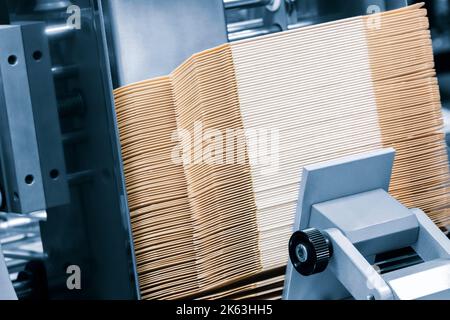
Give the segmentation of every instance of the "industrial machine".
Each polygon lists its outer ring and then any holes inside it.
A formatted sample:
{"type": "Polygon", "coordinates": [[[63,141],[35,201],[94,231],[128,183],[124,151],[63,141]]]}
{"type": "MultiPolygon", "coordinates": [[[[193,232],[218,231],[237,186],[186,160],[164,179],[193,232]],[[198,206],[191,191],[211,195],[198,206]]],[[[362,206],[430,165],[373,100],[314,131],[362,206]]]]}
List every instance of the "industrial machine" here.
{"type": "MultiPolygon", "coordinates": [[[[0,0],[0,212],[0,243],[3,254],[0,258],[0,285],[6,298],[33,299],[139,299],[139,293],[122,164],[113,101],[113,89],[137,81],[169,73],[191,54],[223,43],[366,13],[369,4],[376,5],[382,10],[394,9],[412,3],[405,0],[348,1],[308,0],[141,0],[126,1],[92,0],[0,0]],[[67,285],[73,270],[81,270],[81,289],[67,285]],[[8,294],[6,289],[10,281],[14,290],[8,294]]],[[[437,37],[437,61],[444,101],[449,87],[445,74],[448,70],[448,24],[450,12],[448,0],[429,1],[433,34],[437,37]]]]}
{"type": "Polygon", "coordinates": [[[304,167],[294,228],[299,230],[293,233],[289,242],[289,250],[290,262],[287,269],[284,293],[284,299],[344,299],[349,298],[375,300],[409,299],[450,299],[450,241],[420,209],[408,209],[388,194],[388,190],[395,152],[392,148],[304,167]],[[407,247],[416,254],[418,259],[403,264],[397,263],[393,269],[383,269],[378,266],[378,255],[407,247]]]}

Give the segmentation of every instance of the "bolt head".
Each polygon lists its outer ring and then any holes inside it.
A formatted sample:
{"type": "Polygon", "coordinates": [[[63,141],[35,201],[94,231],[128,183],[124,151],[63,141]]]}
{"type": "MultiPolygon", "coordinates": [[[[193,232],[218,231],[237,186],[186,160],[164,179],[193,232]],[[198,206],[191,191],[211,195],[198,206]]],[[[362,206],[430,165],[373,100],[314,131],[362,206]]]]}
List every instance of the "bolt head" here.
{"type": "Polygon", "coordinates": [[[307,248],[302,244],[298,244],[296,248],[296,255],[300,262],[304,262],[308,259],[308,255],[307,248]]]}

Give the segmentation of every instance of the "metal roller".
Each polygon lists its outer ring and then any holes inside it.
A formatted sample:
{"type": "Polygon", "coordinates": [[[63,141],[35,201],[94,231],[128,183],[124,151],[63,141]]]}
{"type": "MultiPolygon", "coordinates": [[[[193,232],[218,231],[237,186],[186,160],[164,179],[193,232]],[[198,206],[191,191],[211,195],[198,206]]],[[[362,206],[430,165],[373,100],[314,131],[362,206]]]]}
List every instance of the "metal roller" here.
{"type": "Polygon", "coordinates": [[[55,79],[69,78],[72,77],[76,76],[78,72],[78,67],[75,65],[56,65],[51,68],[51,70],[53,75],[55,79]]]}
{"type": "Polygon", "coordinates": [[[265,6],[270,4],[274,1],[272,0],[224,0],[224,5],[225,9],[242,9],[258,7],[265,6]]]}
{"type": "Polygon", "coordinates": [[[230,42],[254,37],[268,34],[281,31],[281,28],[277,25],[272,25],[274,26],[260,28],[250,29],[238,32],[230,33],[228,34],[228,38],[230,42]]]}
{"type": "Polygon", "coordinates": [[[48,25],[45,29],[45,33],[48,37],[50,40],[63,38],[64,37],[68,37],[72,36],[75,32],[76,29],[75,29],[70,25],[66,23],[60,23],[62,24],[58,24],[48,25]]]}
{"type": "Polygon", "coordinates": [[[233,33],[242,31],[250,29],[261,28],[264,24],[264,22],[262,18],[256,18],[258,19],[254,19],[236,22],[227,24],[227,32],[229,33],[233,33]]]}

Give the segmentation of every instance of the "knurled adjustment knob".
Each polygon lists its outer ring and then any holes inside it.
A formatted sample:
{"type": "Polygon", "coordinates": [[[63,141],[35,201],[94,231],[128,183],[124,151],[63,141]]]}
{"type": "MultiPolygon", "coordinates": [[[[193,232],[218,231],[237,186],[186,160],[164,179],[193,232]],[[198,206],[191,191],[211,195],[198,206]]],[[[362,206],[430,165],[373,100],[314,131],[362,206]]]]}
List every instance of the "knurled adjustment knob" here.
{"type": "Polygon", "coordinates": [[[307,276],[321,272],[325,270],[332,255],[332,246],[331,242],[327,236],[317,229],[313,228],[297,231],[293,233],[289,241],[289,253],[290,259],[295,269],[302,275],[307,276]]]}

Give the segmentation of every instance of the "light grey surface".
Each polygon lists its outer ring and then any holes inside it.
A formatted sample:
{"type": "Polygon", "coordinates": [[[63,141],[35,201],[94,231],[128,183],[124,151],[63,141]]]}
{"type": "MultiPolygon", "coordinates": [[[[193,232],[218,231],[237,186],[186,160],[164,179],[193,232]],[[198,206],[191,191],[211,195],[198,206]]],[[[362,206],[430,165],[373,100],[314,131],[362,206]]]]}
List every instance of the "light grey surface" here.
{"type": "Polygon", "coordinates": [[[186,59],[193,54],[227,42],[226,24],[222,0],[172,0],[168,1],[154,0],[126,0],[116,1],[104,0],[102,3],[105,19],[113,82],[115,87],[121,86],[145,79],[169,74],[186,59]]]}
{"type": "Polygon", "coordinates": [[[2,251],[2,247],[0,244],[0,300],[17,300],[17,297],[11,282],[9,274],[6,265],[2,251]]]}
{"type": "Polygon", "coordinates": [[[450,300],[450,256],[449,259],[438,259],[429,261],[406,268],[390,272],[383,276],[384,279],[392,289],[392,291],[396,299],[407,300],[419,299],[422,300],[450,300]]]}

